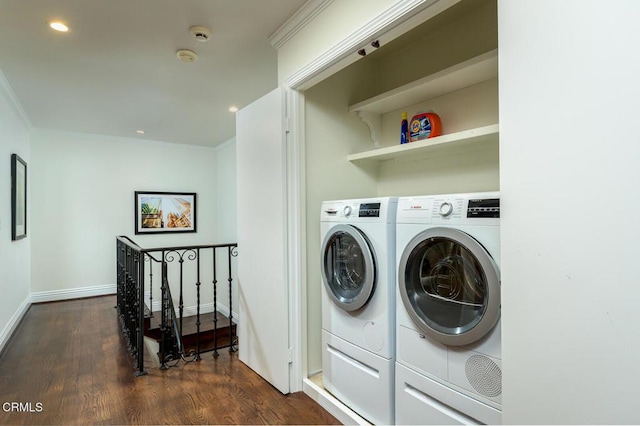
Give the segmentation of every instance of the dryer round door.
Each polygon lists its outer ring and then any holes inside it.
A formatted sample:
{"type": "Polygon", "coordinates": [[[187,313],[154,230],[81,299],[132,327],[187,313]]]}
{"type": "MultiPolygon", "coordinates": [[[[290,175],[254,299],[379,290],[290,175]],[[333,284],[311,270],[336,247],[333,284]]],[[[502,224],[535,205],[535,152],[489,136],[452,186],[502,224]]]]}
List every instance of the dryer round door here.
{"type": "Polygon", "coordinates": [[[346,311],[354,311],[364,306],[373,294],[376,275],[375,254],[366,236],[357,228],[353,226],[340,224],[333,227],[324,240],[322,246],[322,273],[324,286],[330,298],[342,309],[346,311]]]}
{"type": "Polygon", "coordinates": [[[500,317],[500,284],[498,268],[491,256],[479,242],[461,230],[449,228],[430,228],[413,238],[404,251],[400,259],[398,274],[398,284],[402,301],[410,317],[422,332],[444,344],[454,346],[470,344],[482,338],[494,327],[500,317]]]}

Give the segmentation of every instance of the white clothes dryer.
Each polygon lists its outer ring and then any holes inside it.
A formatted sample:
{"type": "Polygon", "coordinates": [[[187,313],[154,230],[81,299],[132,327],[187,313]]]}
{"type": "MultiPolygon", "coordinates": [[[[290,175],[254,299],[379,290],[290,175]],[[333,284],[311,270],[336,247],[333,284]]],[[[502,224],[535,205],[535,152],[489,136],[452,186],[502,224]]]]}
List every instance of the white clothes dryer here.
{"type": "Polygon", "coordinates": [[[500,201],[498,192],[487,192],[399,198],[396,233],[397,261],[397,329],[396,386],[395,424],[500,424],[502,387],[500,317],[500,201]]]}
{"type": "Polygon", "coordinates": [[[395,219],[397,208],[397,198],[390,197],[329,201],[323,203],[321,211],[321,265],[323,286],[322,295],[322,346],[323,382],[326,389],[361,416],[374,424],[391,424],[394,420],[395,307],[395,219]]]}

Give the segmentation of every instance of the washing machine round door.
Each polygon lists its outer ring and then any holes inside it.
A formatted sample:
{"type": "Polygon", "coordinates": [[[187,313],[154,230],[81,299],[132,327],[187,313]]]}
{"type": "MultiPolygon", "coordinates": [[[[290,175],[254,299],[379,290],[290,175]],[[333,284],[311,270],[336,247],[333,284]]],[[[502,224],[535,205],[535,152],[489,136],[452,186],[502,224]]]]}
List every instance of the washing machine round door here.
{"type": "Polygon", "coordinates": [[[324,285],[328,295],[340,308],[346,311],[354,311],[363,307],[368,301],[373,293],[376,276],[375,255],[372,247],[365,235],[355,226],[341,224],[333,227],[324,240],[322,246],[322,273],[324,285]]]}
{"type": "Polygon", "coordinates": [[[444,344],[455,346],[470,344],[482,338],[494,327],[500,317],[500,284],[498,268],[491,256],[479,242],[461,230],[449,228],[431,228],[421,233],[411,240],[401,256],[398,273],[398,284],[402,301],[410,317],[422,332],[444,344]]]}

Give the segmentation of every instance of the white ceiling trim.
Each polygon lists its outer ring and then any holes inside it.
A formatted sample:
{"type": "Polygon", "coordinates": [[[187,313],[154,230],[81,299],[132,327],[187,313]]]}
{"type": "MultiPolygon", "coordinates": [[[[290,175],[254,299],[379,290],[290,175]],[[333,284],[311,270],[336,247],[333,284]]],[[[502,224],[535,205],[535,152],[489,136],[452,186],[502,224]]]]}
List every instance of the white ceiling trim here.
{"type": "Polygon", "coordinates": [[[220,144],[215,146],[214,148],[216,152],[223,150],[235,144],[236,140],[236,137],[235,136],[220,144]]]}
{"type": "Polygon", "coordinates": [[[31,122],[14,92],[11,86],[5,76],[1,69],[0,72],[0,91],[7,100],[9,104],[15,112],[18,117],[29,131],[34,130],[31,122]]]}
{"type": "Polygon", "coordinates": [[[283,45],[333,2],[335,0],[308,0],[305,4],[278,29],[270,36],[268,40],[273,47],[278,49],[283,45]]]}

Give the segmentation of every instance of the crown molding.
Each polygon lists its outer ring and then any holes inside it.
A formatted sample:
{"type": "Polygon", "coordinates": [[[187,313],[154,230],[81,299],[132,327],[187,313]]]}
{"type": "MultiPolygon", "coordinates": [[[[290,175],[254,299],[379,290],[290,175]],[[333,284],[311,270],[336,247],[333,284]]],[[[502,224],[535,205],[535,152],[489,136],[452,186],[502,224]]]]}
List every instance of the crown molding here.
{"type": "Polygon", "coordinates": [[[236,141],[236,137],[235,136],[231,138],[214,147],[215,151],[220,151],[234,145],[236,141]]]}
{"type": "Polygon", "coordinates": [[[268,40],[273,47],[278,49],[283,45],[332,3],[335,0],[309,0],[299,9],[277,30],[270,36],[268,40]]]}
{"type": "Polygon", "coordinates": [[[5,76],[1,69],[0,71],[0,91],[14,111],[18,117],[30,132],[33,128],[33,127],[29,119],[17,97],[11,86],[5,76]]]}

